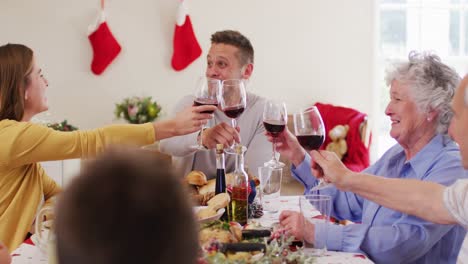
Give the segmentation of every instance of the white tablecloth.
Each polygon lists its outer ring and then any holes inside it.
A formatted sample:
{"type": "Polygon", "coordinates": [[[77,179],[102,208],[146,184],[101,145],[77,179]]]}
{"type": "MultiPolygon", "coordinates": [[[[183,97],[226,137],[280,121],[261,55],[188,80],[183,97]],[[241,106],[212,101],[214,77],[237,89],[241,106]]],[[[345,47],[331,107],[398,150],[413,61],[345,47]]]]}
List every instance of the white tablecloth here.
{"type": "MultiPolygon", "coordinates": [[[[282,210],[286,210],[299,211],[299,196],[282,196],[272,201],[276,205],[274,207],[278,209],[278,213],[271,213],[265,212],[261,218],[253,220],[264,226],[271,226],[274,224],[279,222],[279,216],[282,210]]],[[[340,252],[332,251],[328,251],[325,256],[317,258],[315,263],[322,264],[343,264],[347,263],[351,264],[356,263],[374,263],[364,255],[357,253],[340,252]]],[[[317,210],[317,215],[321,214],[317,210]]]]}
{"type": "Polygon", "coordinates": [[[47,257],[40,251],[38,247],[28,244],[24,243],[12,253],[12,264],[44,264],[48,263],[47,257]]]}
{"type": "MultiPolygon", "coordinates": [[[[272,226],[272,224],[277,223],[279,218],[280,212],[284,210],[288,210],[299,211],[299,196],[283,196],[272,201],[277,204],[278,212],[276,213],[266,213],[260,218],[255,220],[263,226],[272,226]]],[[[325,256],[317,258],[315,263],[320,264],[363,264],[374,263],[365,256],[361,254],[342,252],[328,251],[325,256]]],[[[34,264],[47,263],[47,259],[36,246],[35,246],[24,243],[12,253],[12,264],[34,264]]]]}

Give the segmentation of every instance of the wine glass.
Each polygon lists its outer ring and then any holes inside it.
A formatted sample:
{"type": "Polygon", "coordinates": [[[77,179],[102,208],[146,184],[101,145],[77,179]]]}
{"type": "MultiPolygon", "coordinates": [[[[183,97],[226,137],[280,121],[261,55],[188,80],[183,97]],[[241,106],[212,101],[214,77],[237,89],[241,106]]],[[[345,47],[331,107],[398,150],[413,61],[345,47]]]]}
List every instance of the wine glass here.
{"type": "MultiPolygon", "coordinates": [[[[197,82],[194,96],[195,96],[194,102],[193,106],[210,105],[218,106],[218,96],[220,91],[221,85],[221,81],[216,79],[212,79],[205,77],[200,77],[197,82]]],[[[205,127],[206,126],[202,126],[199,136],[198,144],[192,147],[193,149],[202,150],[207,150],[203,145],[202,138],[202,134],[205,127]]],[[[201,113],[207,113],[211,114],[215,111],[204,111],[201,113]]]]}
{"type": "MultiPolygon", "coordinates": [[[[318,150],[325,140],[325,127],[320,113],[316,107],[312,105],[312,107],[302,112],[294,114],[294,129],[295,135],[301,146],[307,151],[318,150]]],[[[318,184],[309,191],[313,191],[328,187],[333,185],[325,182],[324,178],[321,178],[318,184]]],[[[318,170],[322,170],[319,166],[318,170]]]]}
{"type": "Polygon", "coordinates": [[[264,107],[263,116],[263,124],[265,128],[273,138],[273,152],[272,159],[264,164],[273,168],[281,168],[285,166],[285,164],[278,161],[276,153],[276,139],[284,130],[287,123],[287,113],[286,106],[284,102],[272,101],[267,101],[264,107]]]}
{"type": "MultiPolygon", "coordinates": [[[[219,98],[219,103],[221,104],[221,108],[225,115],[231,118],[232,127],[235,129],[237,126],[237,119],[244,111],[246,107],[246,93],[244,83],[244,81],[240,79],[229,79],[222,82],[221,90],[219,98]]],[[[236,143],[235,143],[224,151],[227,153],[232,154],[236,153],[235,149],[236,143]]]]}

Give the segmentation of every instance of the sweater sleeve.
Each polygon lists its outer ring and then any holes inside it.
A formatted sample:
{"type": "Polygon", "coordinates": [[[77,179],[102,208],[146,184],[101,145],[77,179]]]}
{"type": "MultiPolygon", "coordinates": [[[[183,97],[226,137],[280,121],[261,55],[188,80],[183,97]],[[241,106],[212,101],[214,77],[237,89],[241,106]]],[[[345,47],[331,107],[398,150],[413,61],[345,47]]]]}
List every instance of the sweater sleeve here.
{"type": "Polygon", "coordinates": [[[46,174],[45,175],[44,173],[42,183],[43,181],[43,191],[45,203],[44,206],[54,205],[55,201],[55,196],[62,191],[61,187],[51,178],[46,174]]]}
{"type": "Polygon", "coordinates": [[[36,162],[77,158],[84,158],[95,155],[105,149],[108,145],[117,144],[123,144],[141,146],[155,142],[154,126],[150,123],[139,125],[113,125],[93,130],[85,131],[61,132],[39,125],[26,122],[12,122],[0,129],[0,142],[2,142],[2,147],[0,150],[0,161],[4,166],[15,167],[36,162]]]}
{"type": "MultiPolygon", "coordinates": [[[[183,157],[188,155],[193,154],[197,151],[196,149],[189,147],[197,144],[197,139],[199,131],[193,133],[165,139],[160,140],[160,151],[166,154],[178,157],[183,157]]],[[[194,96],[185,96],[177,103],[173,110],[171,114],[174,116],[183,110],[187,107],[193,104],[194,96]]]]}

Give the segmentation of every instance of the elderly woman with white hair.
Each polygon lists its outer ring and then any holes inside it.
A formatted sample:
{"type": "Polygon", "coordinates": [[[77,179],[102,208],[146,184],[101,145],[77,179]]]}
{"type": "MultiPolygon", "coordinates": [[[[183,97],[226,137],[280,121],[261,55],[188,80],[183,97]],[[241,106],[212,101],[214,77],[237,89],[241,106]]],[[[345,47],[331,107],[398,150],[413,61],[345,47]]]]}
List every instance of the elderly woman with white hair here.
{"type": "MultiPolygon", "coordinates": [[[[456,180],[466,176],[461,163],[459,148],[446,133],[453,114],[450,103],[460,79],[455,71],[441,62],[437,55],[410,53],[408,62],[403,63],[387,74],[387,82],[390,86],[390,101],[385,111],[392,121],[390,134],[398,143],[387,151],[378,161],[362,172],[389,178],[415,179],[432,182],[447,186],[453,184],[456,180]]],[[[425,221],[420,218],[389,209],[353,193],[341,191],[334,187],[319,190],[319,193],[332,196],[332,216],[338,219],[349,219],[361,224],[345,225],[328,225],[328,237],[324,232],[324,225],[306,222],[304,231],[299,226],[304,217],[297,212],[285,211],[280,216],[280,223],[299,239],[304,238],[310,243],[326,240],[327,249],[352,252],[362,252],[378,263],[455,263],[466,232],[463,228],[457,225],[441,225],[425,221]]],[[[294,175],[309,190],[319,182],[314,175],[319,173],[309,154],[304,151],[289,131],[284,131],[279,139],[278,150],[293,162],[292,170],[294,175]]]]}

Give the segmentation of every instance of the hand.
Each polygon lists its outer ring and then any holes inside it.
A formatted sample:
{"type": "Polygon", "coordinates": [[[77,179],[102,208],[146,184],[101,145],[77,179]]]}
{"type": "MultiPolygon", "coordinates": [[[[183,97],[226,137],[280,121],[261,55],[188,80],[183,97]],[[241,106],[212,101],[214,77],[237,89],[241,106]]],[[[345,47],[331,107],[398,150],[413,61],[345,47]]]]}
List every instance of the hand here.
{"type": "Polygon", "coordinates": [[[8,249],[0,240],[0,263],[4,263],[7,264],[11,263],[11,257],[8,249]]]}
{"type": "Polygon", "coordinates": [[[197,131],[201,129],[203,125],[207,123],[207,121],[213,117],[213,114],[201,113],[207,111],[213,111],[217,109],[217,106],[205,105],[200,106],[195,106],[189,107],[178,113],[173,120],[174,122],[174,127],[175,135],[183,135],[192,133],[197,131]]]}
{"type": "Polygon", "coordinates": [[[211,128],[205,129],[201,135],[202,139],[203,145],[209,149],[216,148],[216,144],[222,144],[226,147],[230,146],[235,142],[239,143],[240,139],[239,128],[234,129],[233,127],[223,122],[211,128]]]}
{"type": "Polygon", "coordinates": [[[319,152],[314,150],[310,152],[311,156],[314,161],[312,165],[312,174],[317,176],[317,178],[324,177],[325,181],[330,182],[335,184],[338,189],[346,191],[346,179],[354,173],[348,169],[341,161],[334,152],[322,150],[319,152]],[[322,172],[318,169],[317,164],[321,167],[322,172]]]}
{"type": "Polygon", "coordinates": [[[268,132],[264,132],[267,137],[268,141],[272,142],[275,141],[276,143],[276,149],[281,155],[285,157],[289,160],[297,167],[304,159],[305,155],[305,151],[301,146],[294,135],[286,127],[283,132],[278,135],[278,137],[274,138],[268,132]]]}
{"type": "Polygon", "coordinates": [[[304,217],[300,212],[285,210],[287,211],[282,211],[279,217],[280,223],[288,232],[291,235],[295,237],[295,239],[302,241],[304,240],[309,243],[313,243],[315,239],[314,240],[315,234],[315,225],[304,219],[304,217]]]}

